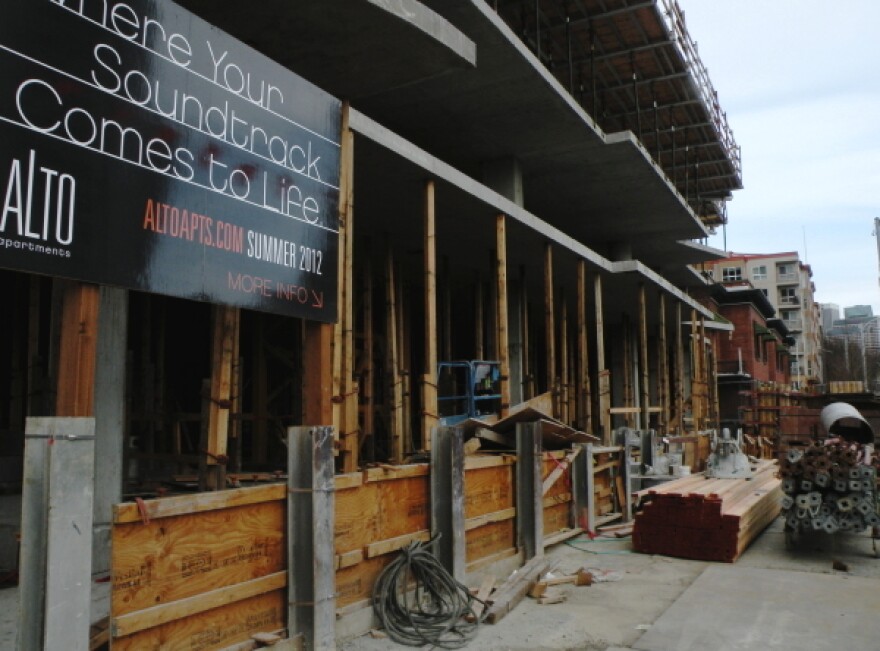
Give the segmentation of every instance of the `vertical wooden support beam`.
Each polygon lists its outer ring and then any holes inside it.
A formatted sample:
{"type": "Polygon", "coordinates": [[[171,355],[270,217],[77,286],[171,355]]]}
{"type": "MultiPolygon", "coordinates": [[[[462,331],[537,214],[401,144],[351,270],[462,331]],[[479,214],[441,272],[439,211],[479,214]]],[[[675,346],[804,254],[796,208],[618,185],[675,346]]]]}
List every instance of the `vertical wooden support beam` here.
{"type": "Polygon", "coordinates": [[[333,421],[333,373],[332,360],[334,336],[334,325],[309,321],[303,321],[304,335],[303,365],[305,369],[303,392],[303,400],[304,422],[311,426],[328,425],[333,421]]]}
{"type": "Polygon", "coordinates": [[[647,325],[647,302],[646,289],[644,283],[640,283],[639,288],[639,342],[640,356],[639,361],[640,371],[641,429],[650,429],[650,378],[647,325]]]}
{"type": "Polygon", "coordinates": [[[27,391],[25,407],[25,415],[36,415],[40,413],[48,413],[44,405],[44,389],[38,389],[41,383],[42,375],[45,371],[39,361],[40,357],[39,339],[40,327],[40,298],[41,276],[31,275],[29,279],[29,288],[27,332],[27,391]]]}
{"type": "MultiPolygon", "coordinates": [[[[624,404],[625,408],[632,408],[634,404],[633,374],[632,331],[629,317],[626,313],[621,316],[621,329],[623,341],[623,382],[624,404]]],[[[634,414],[627,410],[624,416],[627,427],[634,427],[634,414]]]]}
{"type": "MultiPolygon", "coordinates": [[[[255,462],[266,462],[268,435],[268,388],[265,331],[266,314],[257,312],[253,314],[254,324],[252,342],[253,368],[252,388],[254,421],[252,427],[252,456],[255,462]]],[[[307,424],[326,424],[330,422],[322,423],[311,423],[307,424]]]]}
{"type": "Polygon", "coordinates": [[[395,276],[397,283],[396,294],[397,298],[396,307],[398,341],[397,346],[399,365],[399,374],[401,385],[401,416],[400,425],[401,429],[402,453],[405,454],[411,450],[415,442],[411,434],[413,427],[412,409],[413,405],[412,394],[412,353],[409,308],[407,302],[408,296],[405,290],[403,273],[401,271],[401,265],[398,260],[395,276]]]}
{"type": "Polygon", "coordinates": [[[551,243],[547,241],[545,245],[544,266],[544,294],[545,336],[546,376],[546,387],[548,391],[552,391],[554,410],[553,417],[559,417],[559,398],[556,385],[557,372],[556,368],[555,323],[554,300],[553,265],[553,252],[551,243]]]}
{"type": "Polygon", "coordinates": [[[601,275],[597,273],[594,280],[594,287],[596,327],[596,359],[598,379],[598,416],[601,428],[602,441],[606,445],[610,445],[612,440],[610,407],[611,409],[611,392],[610,373],[606,367],[604,332],[603,292],[601,275]]]}
{"type": "Polygon", "coordinates": [[[520,271],[520,297],[522,352],[522,392],[523,402],[534,396],[533,387],[533,368],[531,362],[530,324],[529,311],[528,294],[526,280],[525,266],[521,264],[520,271]]]}
{"type": "Polygon", "coordinates": [[[699,320],[698,344],[699,346],[700,362],[701,402],[701,420],[699,428],[704,431],[708,426],[708,419],[710,415],[709,377],[710,373],[705,334],[705,319],[701,316],[699,320]]]}
{"type": "Polygon", "coordinates": [[[233,365],[231,383],[232,390],[231,407],[232,418],[230,424],[230,434],[231,445],[229,467],[233,472],[240,472],[242,464],[242,404],[243,388],[242,359],[240,347],[241,343],[240,333],[241,319],[239,318],[234,344],[233,365]]]}
{"type": "Polygon", "coordinates": [[[700,346],[698,340],[698,333],[697,312],[692,308],[690,321],[691,323],[690,348],[691,362],[691,373],[690,375],[691,385],[690,399],[691,407],[692,427],[696,430],[702,429],[700,422],[702,418],[700,394],[700,378],[702,373],[701,366],[700,346]]]}
{"type": "Polygon", "coordinates": [[[333,443],[334,439],[332,428],[326,427],[311,428],[297,427],[288,430],[288,513],[287,522],[288,558],[289,630],[304,635],[305,649],[320,651],[335,649],[335,623],[336,619],[334,530],[335,522],[335,497],[333,443]]]}
{"type": "Polygon", "coordinates": [[[682,435],[684,434],[684,346],[683,347],[682,302],[676,302],[675,327],[675,358],[676,362],[675,389],[676,419],[677,434],[682,435]]]}
{"type": "Polygon", "coordinates": [[[206,476],[199,479],[203,490],[221,490],[225,484],[225,471],[228,437],[231,402],[232,370],[239,324],[240,312],[238,308],[214,305],[212,309],[212,357],[208,420],[208,435],[206,448],[202,451],[205,456],[206,476]]]}
{"type": "Polygon", "coordinates": [[[389,250],[386,259],[386,376],[389,382],[389,396],[387,401],[389,408],[389,429],[391,438],[389,447],[392,461],[402,462],[404,453],[403,444],[402,382],[398,349],[396,284],[395,279],[395,264],[393,250],[389,250]]]}
{"type": "Polygon", "coordinates": [[[343,472],[354,472],[358,467],[359,440],[358,398],[354,375],[354,304],[353,300],[354,216],[353,204],[354,160],[354,135],[349,126],[349,106],[347,102],[343,105],[340,159],[340,186],[339,209],[340,267],[338,280],[340,291],[339,311],[336,342],[340,348],[339,355],[334,351],[334,367],[337,371],[338,383],[334,388],[334,396],[338,396],[338,409],[334,410],[336,417],[334,422],[342,444],[342,462],[343,472]]]}
{"type": "Polygon", "coordinates": [[[26,424],[20,572],[18,649],[53,651],[57,649],[68,651],[87,651],[89,647],[91,588],[94,472],[95,466],[95,419],[91,417],[80,418],[29,418],[26,424]]]}
{"type": "Polygon", "coordinates": [[[666,295],[661,290],[658,297],[659,302],[658,323],[658,388],[660,407],[659,423],[662,436],[666,434],[665,430],[668,426],[670,417],[669,408],[670,399],[669,390],[669,378],[668,351],[666,327],[666,295]]]}
{"type": "Polygon", "coordinates": [[[425,371],[422,380],[422,448],[430,451],[431,441],[431,432],[438,422],[437,371],[438,360],[437,353],[437,322],[436,247],[435,198],[435,182],[431,179],[425,183],[424,208],[424,330],[425,371]]]}
{"type": "Polygon", "coordinates": [[[56,416],[92,416],[94,412],[94,385],[96,361],[98,316],[99,306],[99,286],[83,283],[70,283],[64,287],[62,302],[61,333],[56,404],[56,416]]]}
{"type": "Polygon", "coordinates": [[[464,476],[464,463],[463,434],[461,429],[442,426],[434,428],[432,435],[433,442],[430,448],[430,468],[431,532],[434,537],[439,536],[434,548],[436,556],[445,569],[460,582],[465,581],[466,567],[464,476]]]}
{"type": "Polygon", "coordinates": [[[506,216],[500,213],[496,218],[496,310],[498,360],[500,364],[500,374],[501,414],[502,418],[508,415],[511,400],[510,385],[509,329],[507,271],[507,257],[506,216]]]}
{"type": "Polygon", "coordinates": [[[534,557],[543,555],[543,496],[541,459],[542,455],[541,438],[542,427],[539,421],[516,424],[517,461],[516,466],[516,508],[518,545],[526,561],[534,557]]]}
{"type": "Polygon", "coordinates": [[[577,264],[577,370],[576,381],[577,399],[576,403],[577,421],[577,427],[586,432],[592,432],[591,403],[591,388],[589,372],[589,360],[586,307],[587,284],[586,264],[584,260],[579,260],[577,264]]]}
{"type": "Polygon", "coordinates": [[[560,336],[559,340],[560,358],[560,403],[559,418],[567,425],[571,425],[571,417],[568,410],[569,404],[569,361],[568,318],[567,303],[564,291],[560,291],[560,336]]]}
{"type": "Polygon", "coordinates": [[[375,377],[374,342],[374,323],[373,300],[374,302],[372,255],[366,254],[364,262],[364,276],[365,280],[363,302],[363,334],[364,358],[363,371],[360,390],[364,412],[362,420],[363,436],[370,441],[370,459],[374,459],[375,438],[374,413],[374,383],[375,377]]]}
{"type": "Polygon", "coordinates": [[[475,314],[474,323],[474,358],[478,360],[485,360],[484,343],[484,307],[482,282],[478,274],[475,282],[474,305],[475,314]]]}

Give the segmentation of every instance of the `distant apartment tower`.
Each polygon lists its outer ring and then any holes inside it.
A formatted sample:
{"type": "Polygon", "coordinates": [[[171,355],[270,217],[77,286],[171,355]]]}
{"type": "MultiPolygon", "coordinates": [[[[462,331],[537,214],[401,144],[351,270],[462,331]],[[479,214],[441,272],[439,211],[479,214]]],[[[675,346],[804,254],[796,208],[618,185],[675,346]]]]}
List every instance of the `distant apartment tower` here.
{"type": "Polygon", "coordinates": [[[793,388],[803,390],[823,382],[821,354],[821,322],[819,305],[814,301],[815,286],[812,280],[812,271],[809,265],[801,262],[797,252],[788,252],[765,254],[744,254],[730,252],[726,258],[705,263],[703,269],[714,281],[724,284],[749,282],[765,295],[795,340],[791,350],[791,379],[793,388]]]}

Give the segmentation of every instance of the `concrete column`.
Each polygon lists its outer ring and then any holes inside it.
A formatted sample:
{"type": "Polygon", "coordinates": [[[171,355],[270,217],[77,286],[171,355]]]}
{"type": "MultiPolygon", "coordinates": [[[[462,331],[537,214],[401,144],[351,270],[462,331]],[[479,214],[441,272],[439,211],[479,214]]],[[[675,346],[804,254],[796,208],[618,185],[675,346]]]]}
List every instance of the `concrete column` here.
{"type": "Polygon", "coordinates": [[[302,634],[307,651],[335,650],[335,625],[336,617],[334,528],[335,524],[334,463],[333,429],[329,427],[295,427],[288,430],[288,578],[289,598],[288,623],[291,634],[302,634]]]}
{"type": "Polygon", "coordinates": [[[71,651],[87,651],[89,644],[94,471],[95,463],[95,419],[90,417],[71,418],[28,418],[26,429],[22,507],[22,528],[18,632],[18,649],[30,651],[63,649],[71,651]]]}

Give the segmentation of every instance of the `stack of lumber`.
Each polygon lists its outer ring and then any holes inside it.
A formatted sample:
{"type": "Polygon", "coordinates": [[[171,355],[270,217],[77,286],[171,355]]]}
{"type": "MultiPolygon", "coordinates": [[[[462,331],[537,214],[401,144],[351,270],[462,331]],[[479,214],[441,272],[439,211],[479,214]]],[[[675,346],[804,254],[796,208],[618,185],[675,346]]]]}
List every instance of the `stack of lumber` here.
{"type": "Polygon", "coordinates": [[[712,479],[702,474],[689,476],[651,488],[641,495],[642,501],[648,500],[640,514],[636,515],[633,532],[633,546],[636,551],[698,560],[732,562],[736,560],[764,528],[777,517],[781,508],[781,481],[776,477],[777,465],[775,461],[762,461],[757,464],[752,479],[712,479]]]}

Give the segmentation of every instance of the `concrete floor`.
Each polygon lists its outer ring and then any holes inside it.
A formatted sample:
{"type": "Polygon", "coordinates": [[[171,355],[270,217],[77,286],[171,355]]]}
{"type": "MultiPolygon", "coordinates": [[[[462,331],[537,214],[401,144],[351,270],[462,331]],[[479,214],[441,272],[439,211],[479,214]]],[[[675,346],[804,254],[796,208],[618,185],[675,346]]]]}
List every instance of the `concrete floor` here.
{"type": "MultiPolygon", "coordinates": [[[[628,553],[628,542],[572,543],[589,551],[562,544],[549,551],[550,557],[560,561],[559,571],[573,572],[581,566],[619,573],[620,580],[580,588],[566,587],[567,602],[543,607],[528,599],[497,625],[483,625],[469,648],[498,651],[547,651],[551,650],[616,651],[635,649],[642,651],[735,651],[855,649],[880,649],[880,621],[876,579],[880,577],[880,561],[874,557],[868,534],[830,537],[824,535],[802,539],[794,549],[786,551],[781,519],[776,521],[762,534],[736,564],[715,564],[628,553]],[[834,571],[832,560],[848,564],[849,572],[834,571]],[[809,615],[826,608],[821,618],[809,615]]],[[[342,645],[342,651],[374,651],[408,648],[364,635],[342,645]]]]}
{"type": "MultiPolygon", "coordinates": [[[[780,519],[765,531],[740,560],[731,566],[630,553],[628,541],[559,544],[548,553],[558,564],[557,572],[572,572],[581,567],[593,568],[597,573],[610,572],[620,580],[597,583],[589,587],[564,586],[568,600],[561,604],[542,606],[529,598],[497,625],[483,625],[469,648],[500,651],[546,651],[553,650],[614,651],[634,649],[641,651],[750,651],[797,648],[801,651],[823,651],[827,649],[877,649],[880,605],[874,595],[880,572],[880,561],[874,557],[869,536],[823,536],[802,540],[796,550],[786,551],[780,519]],[[848,564],[848,573],[832,570],[833,559],[848,564]],[[822,616],[804,618],[801,607],[811,613],[822,610],[822,616]],[[712,643],[708,646],[703,635],[709,631],[712,643]],[[821,607],[809,602],[820,596],[821,607]]],[[[0,651],[14,651],[17,589],[1,589],[0,594],[0,651]]],[[[341,644],[341,651],[379,651],[411,648],[394,644],[389,640],[363,636],[341,644]]]]}

